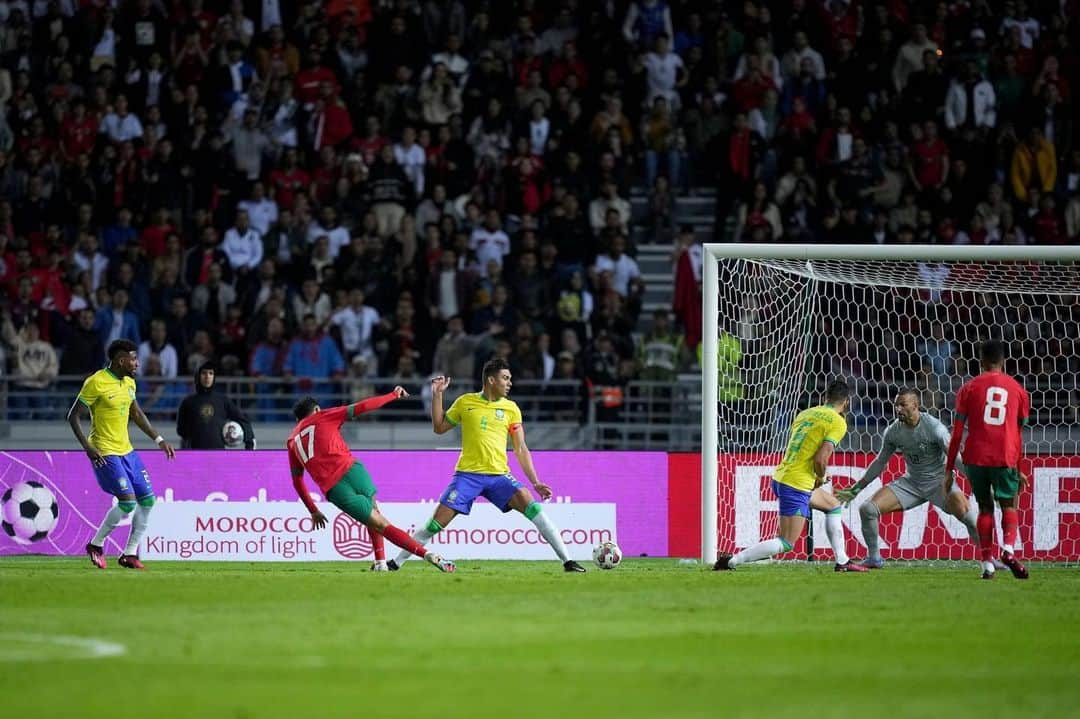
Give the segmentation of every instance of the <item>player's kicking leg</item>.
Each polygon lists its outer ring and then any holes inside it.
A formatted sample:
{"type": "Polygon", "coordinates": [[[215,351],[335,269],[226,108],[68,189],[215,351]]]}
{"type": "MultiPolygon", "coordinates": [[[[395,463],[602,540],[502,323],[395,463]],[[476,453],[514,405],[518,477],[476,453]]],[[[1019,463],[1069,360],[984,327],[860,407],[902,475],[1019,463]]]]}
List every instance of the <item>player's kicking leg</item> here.
{"type": "MultiPolygon", "coordinates": [[[[424,546],[445,528],[459,513],[469,515],[473,503],[485,486],[485,480],[483,476],[470,473],[455,472],[450,482],[441,495],[434,514],[426,524],[413,532],[411,539],[424,546]]],[[[396,571],[402,567],[409,556],[409,552],[403,551],[388,562],[388,568],[392,571],[396,571]]]]}
{"type": "MultiPolygon", "coordinates": [[[[414,531],[410,538],[422,546],[428,542],[448,525],[459,512],[440,502],[431,518],[426,525],[414,531]]],[[[388,569],[392,571],[398,571],[412,553],[404,549],[396,557],[388,561],[388,569]]]]}
{"type": "Polygon", "coordinates": [[[370,475],[362,465],[357,462],[327,494],[327,499],[347,514],[366,526],[373,534],[378,534],[410,553],[423,559],[444,572],[455,572],[455,565],[436,554],[428,551],[405,532],[388,521],[375,506],[374,501],[376,490],[370,475]]]}
{"type": "Polygon", "coordinates": [[[837,498],[819,486],[811,495],[810,504],[811,508],[823,512],[826,517],[826,533],[835,558],[834,571],[839,572],[866,572],[868,568],[857,563],[851,561],[846,551],[846,539],[842,519],[843,506],[837,498]]]}
{"type": "Polygon", "coordinates": [[[393,525],[377,510],[373,510],[365,524],[372,532],[381,535],[404,550],[428,562],[443,572],[454,572],[457,568],[452,561],[444,559],[439,555],[426,549],[419,543],[410,537],[408,533],[393,525]]]}
{"type": "MultiPolygon", "coordinates": [[[[563,563],[564,572],[584,572],[585,568],[569,557],[558,528],[542,510],[541,505],[533,500],[531,493],[510,476],[490,475],[456,472],[451,482],[441,496],[435,513],[426,525],[413,533],[412,538],[422,544],[426,543],[445,528],[459,514],[468,514],[476,498],[482,496],[504,512],[514,509],[521,512],[535,525],[563,563]]],[[[397,570],[408,557],[403,553],[389,563],[390,570],[397,570]]]]}

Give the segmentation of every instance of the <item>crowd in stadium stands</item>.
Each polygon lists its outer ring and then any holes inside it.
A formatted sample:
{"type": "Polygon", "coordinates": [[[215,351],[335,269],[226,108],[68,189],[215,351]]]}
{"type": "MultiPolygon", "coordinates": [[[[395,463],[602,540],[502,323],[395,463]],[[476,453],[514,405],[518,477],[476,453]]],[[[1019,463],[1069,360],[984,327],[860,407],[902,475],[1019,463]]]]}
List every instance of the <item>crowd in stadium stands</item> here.
{"type": "Polygon", "coordinates": [[[900,0],[607,0],[16,0],[0,3],[0,274],[6,368],[23,388],[46,388],[57,375],[84,375],[102,366],[103,346],[120,337],[138,343],[143,376],[183,377],[211,357],[224,375],[294,378],[302,389],[378,375],[420,380],[433,372],[469,379],[492,354],[508,358],[518,379],[576,378],[604,388],[635,378],[668,379],[693,362],[700,318],[700,233],[675,232],[678,205],[687,196],[715,187],[717,239],[738,241],[1064,244],[1080,237],[1080,153],[1072,110],[1080,84],[1080,3],[1075,0],[904,2],[900,0]],[[640,317],[644,287],[634,256],[639,239],[676,244],[675,317],[640,317]],[[635,216],[628,199],[637,185],[648,193],[647,209],[635,216]]]}

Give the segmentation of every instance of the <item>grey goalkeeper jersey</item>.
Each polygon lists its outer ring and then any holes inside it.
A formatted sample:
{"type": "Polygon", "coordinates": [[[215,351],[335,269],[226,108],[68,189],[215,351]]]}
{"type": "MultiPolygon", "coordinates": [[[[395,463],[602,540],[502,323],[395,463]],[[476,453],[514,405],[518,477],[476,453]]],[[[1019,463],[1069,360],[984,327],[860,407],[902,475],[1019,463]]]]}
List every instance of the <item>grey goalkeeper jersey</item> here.
{"type": "MultiPolygon", "coordinates": [[[[921,412],[919,422],[914,428],[895,419],[884,432],[880,451],[859,482],[860,489],[874,481],[883,471],[894,454],[899,453],[903,456],[906,466],[906,474],[914,487],[931,492],[940,487],[943,479],[950,434],[946,427],[937,418],[921,412]]],[[[958,458],[957,469],[963,471],[958,458]]]]}

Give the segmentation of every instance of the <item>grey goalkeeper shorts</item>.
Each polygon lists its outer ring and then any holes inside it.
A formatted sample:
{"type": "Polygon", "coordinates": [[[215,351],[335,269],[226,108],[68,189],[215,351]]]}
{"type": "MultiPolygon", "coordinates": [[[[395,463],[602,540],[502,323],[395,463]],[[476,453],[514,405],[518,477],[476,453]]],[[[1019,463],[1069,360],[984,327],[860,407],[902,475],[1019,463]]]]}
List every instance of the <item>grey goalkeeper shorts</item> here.
{"type": "MultiPolygon", "coordinates": [[[[945,495],[941,481],[937,482],[932,488],[924,484],[916,483],[908,475],[904,475],[898,479],[884,486],[892,491],[904,511],[917,507],[924,503],[929,502],[940,509],[945,510],[945,495]]],[[[962,494],[959,488],[954,485],[952,492],[962,494]]]]}

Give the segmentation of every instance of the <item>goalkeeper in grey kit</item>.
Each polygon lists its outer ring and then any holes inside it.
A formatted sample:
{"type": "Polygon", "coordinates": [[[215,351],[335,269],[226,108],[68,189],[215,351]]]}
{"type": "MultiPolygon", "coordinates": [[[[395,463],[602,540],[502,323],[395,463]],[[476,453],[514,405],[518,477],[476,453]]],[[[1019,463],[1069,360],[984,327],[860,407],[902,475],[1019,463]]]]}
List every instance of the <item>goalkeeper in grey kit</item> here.
{"type": "Polygon", "coordinates": [[[862,564],[875,570],[884,566],[879,547],[879,520],[881,515],[910,509],[929,502],[963,522],[973,543],[978,545],[977,510],[955,483],[949,494],[945,495],[942,480],[951,433],[938,419],[920,410],[918,395],[914,389],[901,389],[895,400],[896,420],[887,427],[883,435],[881,449],[858,483],[848,489],[835,492],[838,499],[847,504],[881,474],[894,454],[901,453],[907,467],[904,475],[880,488],[871,499],[859,507],[863,535],[868,551],[868,557],[862,564]]]}

